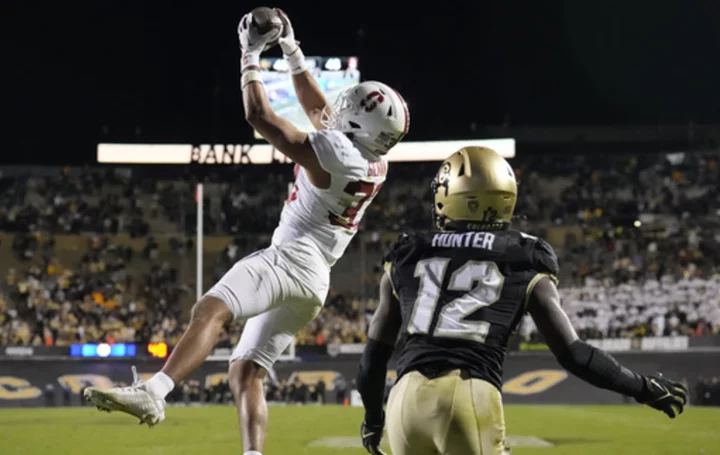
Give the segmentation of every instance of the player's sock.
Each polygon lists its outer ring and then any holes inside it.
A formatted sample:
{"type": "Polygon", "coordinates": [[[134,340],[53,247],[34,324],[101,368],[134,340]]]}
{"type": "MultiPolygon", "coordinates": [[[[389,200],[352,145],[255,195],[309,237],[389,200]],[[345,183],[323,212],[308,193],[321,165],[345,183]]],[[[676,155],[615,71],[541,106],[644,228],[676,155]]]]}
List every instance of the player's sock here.
{"type": "Polygon", "coordinates": [[[174,381],[168,375],[163,372],[158,372],[151,378],[147,382],[147,388],[149,392],[153,395],[158,398],[164,398],[174,389],[175,385],[174,381]]]}
{"type": "Polygon", "coordinates": [[[245,455],[262,455],[262,453],[258,451],[248,451],[243,454],[245,455]]]}

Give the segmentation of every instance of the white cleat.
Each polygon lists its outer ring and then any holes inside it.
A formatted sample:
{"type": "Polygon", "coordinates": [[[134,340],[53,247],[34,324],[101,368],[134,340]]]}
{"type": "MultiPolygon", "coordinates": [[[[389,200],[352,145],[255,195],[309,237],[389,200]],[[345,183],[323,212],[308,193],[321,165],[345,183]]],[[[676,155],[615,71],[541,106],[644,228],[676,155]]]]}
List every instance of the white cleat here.
{"type": "Polygon", "coordinates": [[[93,387],[89,387],[84,390],[84,397],[95,405],[101,411],[108,412],[119,411],[137,417],[140,425],[145,424],[150,428],[164,420],[165,400],[154,397],[147,390],[145,382],[139,379],[136,368],[132,366],[133,382],[130,387],[119,387],[103,390],[93,387]]]}

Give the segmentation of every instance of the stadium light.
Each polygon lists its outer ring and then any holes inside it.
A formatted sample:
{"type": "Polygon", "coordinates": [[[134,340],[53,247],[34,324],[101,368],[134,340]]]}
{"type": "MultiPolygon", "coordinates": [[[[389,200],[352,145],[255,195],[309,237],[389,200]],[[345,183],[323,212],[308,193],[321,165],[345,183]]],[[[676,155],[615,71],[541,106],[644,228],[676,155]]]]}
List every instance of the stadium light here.
{"type": "Polygon", "coordinates": [[[111,346],[105,343],[102,343],[97,346],[96,351],[98,357],[108,357],[111,353],[111,346]]]}

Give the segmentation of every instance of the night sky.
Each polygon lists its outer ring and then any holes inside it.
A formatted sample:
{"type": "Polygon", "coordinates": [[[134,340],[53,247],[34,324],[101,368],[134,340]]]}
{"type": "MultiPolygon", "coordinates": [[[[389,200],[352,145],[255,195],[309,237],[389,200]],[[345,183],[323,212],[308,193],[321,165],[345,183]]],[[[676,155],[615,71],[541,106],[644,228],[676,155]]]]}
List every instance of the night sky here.
{"type": "Polygon", "coordinates": [[[396,87],[409,103],[412,119],[409,140],[473,137],[470,125],[543,125],[684,123],[691,119],[699,123],[720,122],[720,2],[700,0],[670,1],[553,1],[515,0],[429,3],[365,2],[284,1],[265,5],[246,2],[101,1],[77,8],[78,2],[34,2],[3,1],[0,17],[4,118],[0,132],[6,150],[0,156],[3,162],[92,159],[96,142],[249,142],[251,134],[243,119],[239,87],[239,53],[235,26],[242,15],[256,6],[280,6],[289,14],[306,55],[358,55],[364,79],[377,79],[396,87]]]}

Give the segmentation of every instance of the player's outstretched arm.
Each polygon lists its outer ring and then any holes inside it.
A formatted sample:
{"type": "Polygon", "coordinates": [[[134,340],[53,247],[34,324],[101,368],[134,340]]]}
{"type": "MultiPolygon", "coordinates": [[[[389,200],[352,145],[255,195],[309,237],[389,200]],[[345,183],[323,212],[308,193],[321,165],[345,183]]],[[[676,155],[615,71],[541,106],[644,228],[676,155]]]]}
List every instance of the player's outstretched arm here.
{"type": "Polygon", "coordinates": [[[279,41],[285,59],[290,67],[294,88],[299,101],[303,109],[313,125],[318,130],[326,129],[321,120],[323,111],[327,105],[327,99],[314,78],[307,69],[304,55],[294,34],[294,30],[288,16],[278,8],[275,9],[282,19],[284,24],[283,33],[279,41]]]}
{"type": "Polygon", "coordinates": [[[384,274],[380,284],[380,297],[378,306],[370,324],[367,342],[362,356],[356,381],[365,409],[365,419],[361,428],[361,435],[364,446],[369,453],[377,454],[382,453],[379,448],[383,432],[385,416],[383,409],[387,364],[392,354],[401,324],[401,314],[399,304],[394,295],[390,278],[384,274]]]}
{"type": "Polygon", "coordinates": [[[643,376],[622,366],[609,354],[586,343],[579,339],[560,303],[559,295],[555,284],[548,278],[543,278],[536,284],[529,299],[528,310],[549,347],[562,366],[574,375],[595,386],[633,397],[639,402],[664,412],[672,419],[682,412],[687,399],[687,390],[683,385],[660,376],[643,376]]]}
{"type": "Polygon", "coordinates": [[[330,183],[330,175],[322,168],[310,142],[308,134],[300,131],[289,122],[276,114],[271,107],[260,75],[259,56],[271,37],[269,32],[264,35],[260,34],[251,24],[251,17],[249,13],[242,18],[238,27],[238,33],[242,55],[241,63],[243,103],[246,120],[270,143],[294,162],[305,168],[313,184],[320,188],[328,188],[330,183]]]}

